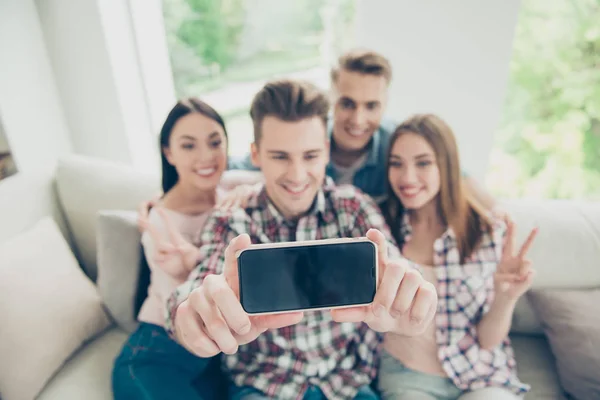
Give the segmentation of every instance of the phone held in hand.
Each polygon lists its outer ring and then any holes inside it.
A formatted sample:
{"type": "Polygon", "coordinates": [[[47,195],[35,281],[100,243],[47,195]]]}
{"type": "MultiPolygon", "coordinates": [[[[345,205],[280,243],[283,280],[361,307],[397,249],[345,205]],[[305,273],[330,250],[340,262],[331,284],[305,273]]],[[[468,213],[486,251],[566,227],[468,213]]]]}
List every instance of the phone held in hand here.
{"type": "Polygon", "coordinates": [[[239,290],[241,306],[249,314],[270,314],[297,311],[310,311],[368,305],[372,303],[377,289],[377,245],[366,238],[342,238],[332,239],[262,244],[252,245],[238,253],[239,290]]]}

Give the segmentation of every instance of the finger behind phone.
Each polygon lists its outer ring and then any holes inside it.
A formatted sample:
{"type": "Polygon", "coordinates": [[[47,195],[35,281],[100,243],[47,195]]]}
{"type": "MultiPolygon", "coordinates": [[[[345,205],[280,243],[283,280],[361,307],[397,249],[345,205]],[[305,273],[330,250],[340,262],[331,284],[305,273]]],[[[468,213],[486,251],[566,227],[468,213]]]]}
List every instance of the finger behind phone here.
{"type": "Polygon", "coordinates": [[[379,262],[387,263],[387,244],[386,239],[382,232],[376,229],[369,229],[366,235],[368,239],[375,243],[377,247],[379,262]]]}
{"type": "Polygon", "coordinates": [[[373,311],[376,316],[378,316],[383,312],[389,312],[391,307],[395,300],[402,281],[408,269],[399,262],[395,261],[393,262],[389,262],[381,279],[381,283],[377,289],[373,305],[373,311]]]}
{"type": "Polygon", "coordinates": [[[427,284],[423,279],[418,271],[414,270],[408,270],[404,275],[401,283],[389,312],[394,317],[405,314],[407,312],[414,306],[418,292],[422,286],[427,284]]]}
{"type": "Polygon", "coordinates": [[[367,317],[371,309],[371,306],[362,306],[358,307],[343,308],[331,310],[331,315],[333,320],[340,323],[345,322],[360,322],[364,321],[367,317]]]}
{"type": "Polygon", "coordinates": [[[437,296],[435,288],[431,283],[425,281],[418,289],[415,295],[413,303],[411,307],[411,320],[421,323],[426,322],[426,318],[428,317],[431,307],[436,305],[437,296]]]}
{"type": "Polygon", "coordinates": [[[241,234],[231,241],[225,251],[224,274],[228,284],[239,298],[239,282],[238,263],[237,256],[238,252],[250,246],[251,242],[248,234],[241,234]]]}
{"type": "Polygon", "coordinates": [[[303,319],[304,313],[302,312],[292,312],[288,313],[271,315],[254,316],[250,317],[252,322],[257,328],[262,329],[277,329],[297,324],[303,319]]]}
{"type": "Polygon", "coordinates": [[[248,316],[244,311],[237,296],[221,276],[216,276],[212,279],[205,279],[204,286],[206,290],[208,301],[214,303],[230,329],[240,335],[247,334],[251,328],[251,322],[248,316]]]}
{"type": "Polygon", "coordinates": [[[386,266],[388,262],[387,243],[385,236],[383,233],[376,229],[369,229],[366,235],[368,239],[375,243],[377,250],[377,266],[378,276],[377,287],[381,284],[383,277],[385,273],[386,266]]]}
{"type": "Polygon", "coordinates": [[[175,321],[176,325],[177,338],[181,344],[193,353],[201,357],[210,357],[219,353],[220,349],[202,328],[203,323],[196,311],[191,306],[189,302],[183,302],[178,308],[175,321]]]}
{"type": "Polygon", "coordinates": [[[229,327],[215,304],[210,298],[206,290],[203,287],[200,294],[193,299],[193,306],[198,312],[204,324],[206,331],[212,340],[216,343],[220,350],[227,354],[232,354],[236,352],[238,347],[237,341],[234,337],[229,327]]]}

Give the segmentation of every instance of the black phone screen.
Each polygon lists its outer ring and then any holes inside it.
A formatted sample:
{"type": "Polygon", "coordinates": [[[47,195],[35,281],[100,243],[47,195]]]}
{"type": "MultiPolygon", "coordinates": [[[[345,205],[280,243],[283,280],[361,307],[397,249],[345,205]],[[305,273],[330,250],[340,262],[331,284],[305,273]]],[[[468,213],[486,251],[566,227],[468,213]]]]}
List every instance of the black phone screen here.
{"type": "Polygon", "coordinates": [[[238,259],[238,265],[240,284],[240,301],[246,313],[263,313],[367,304],[373,301],[376,290],[376,249],[373,242],[360,242],[325,244],[247,250],[242,252],[238,259]]]}

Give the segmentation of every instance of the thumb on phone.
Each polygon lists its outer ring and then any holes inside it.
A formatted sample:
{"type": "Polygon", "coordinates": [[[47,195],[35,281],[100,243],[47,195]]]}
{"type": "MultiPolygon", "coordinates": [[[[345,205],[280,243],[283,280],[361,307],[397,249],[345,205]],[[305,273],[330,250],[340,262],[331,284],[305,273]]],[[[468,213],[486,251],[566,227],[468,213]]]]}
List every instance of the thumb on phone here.
{"type": "Polygon", "coordinates": [[[225,251],[224,270],[224,275],[227,283],[239,299],[239,282],[238,261],[237,256],[238,252],[250,246],[251,242],[250,238],[248,234],[241,234],[233,239],[229,244],[225,251]]]}
{"type": "Polygon", "coordinates": [[[385,273],[386,266],[388,261],[387,244],[385,235],[381,231],[372,228],[368,231],[366,235],[369,240],[376,244],[377,248],[378,266],[377,264],[378,272],[378,287],[385,273]]]}

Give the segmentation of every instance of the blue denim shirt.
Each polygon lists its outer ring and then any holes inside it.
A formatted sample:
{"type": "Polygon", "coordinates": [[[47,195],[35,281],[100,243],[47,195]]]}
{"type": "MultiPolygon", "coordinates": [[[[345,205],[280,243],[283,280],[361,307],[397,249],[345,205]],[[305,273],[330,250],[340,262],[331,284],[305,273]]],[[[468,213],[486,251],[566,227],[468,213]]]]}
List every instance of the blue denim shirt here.
{"type": "MultiPolygon", "coordinates": [[[[387,184],[386,161],[389,145],[389,140],[396,126],[396,124],[390,120],[382,120],[378,129],[374,134],[369,145],[369,152],[365,163],[360,169],[356,171],[353,180],[353,184],[358,188],[378,201],[382,201],[386,193],[387,184]]],[[[250,155],[246,155],[241,158],[234,159],[230,159],[229,164],[229,169],[259,170],[251,164],[250,155]]],[[[330,161],[326,169],[326,174],[337,182],[336,170],[330,161]]],[[[328,125],[328,134],[331,139],[333,127],[331,119],[328,125]]]]}

